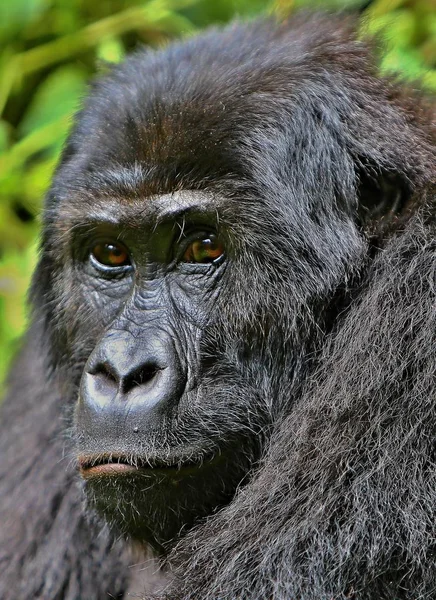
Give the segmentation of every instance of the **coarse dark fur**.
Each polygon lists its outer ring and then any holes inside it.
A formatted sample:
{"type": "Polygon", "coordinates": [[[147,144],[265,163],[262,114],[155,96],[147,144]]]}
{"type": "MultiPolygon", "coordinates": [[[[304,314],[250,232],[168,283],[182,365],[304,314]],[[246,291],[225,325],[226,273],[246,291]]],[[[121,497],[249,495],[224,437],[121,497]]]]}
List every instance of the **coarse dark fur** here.
{"type": "Polygon", "coordinates": [[[198,598],[227,600],[264,599],[291,599],[318,600],[432,599],[436,597],[436,556],[435,381],[436,281],[435,277],[436,235],[434,202],[417,214],[404,233],[392,240],[371,266],[361,294],[341,323],[340,330],[326,341],[320,366],[310,378],[306,390],[274,433],[262,464],[250,483],[239,492],[232,503],[202,526],[190,533],[172,553],[172,569],[180,577],[162,598],[193,600],[198,598]]]}
{"type": "MultiPolygon", "coordinates": [[[[378,79],[368,48],[356,40],[351,24],[340,18],[302,15],[280,26],[268,21],[216,30],[158,53],[139,53],[96,84],[76,123],[46,203],[41,257],[32,287],[33,321],[22,353],[12,373],[0,423],[0,597],[5,600],[128,597],[130,555],[122,534],[165,551],[174,579],[162,596],[172,600],[415,600],[436,597],[435,525],[436,515],[434,356],[435,308],[435,135],[433,114],[422,100],[390,81],[378,79]],[[128,503],[123,482],[105,488],[120,499],[108,509],[104,487],[88,492],[89,506],[105,515],[113,531],[88,518],[73,456],[85,437],[72,416],[84,367],[101,337],[134,308],[137,322],[142,312],[111,290],[109,301],[97,299],[103,285],[87,288],[82,262],[72,256],[73,235],[87,218],[111,207],[133,229],[155,196],[181,190],[194,190],[217,198],[214,209],[226,247],[226,268],[213,291],[213,310],[206,312],[198,346],[187,340],[185,360],[196,375],[203,374],[195,397],[186,393],[177,399],[176,413],[155,427],[153,440],[144,437],[134,457],[170,463],[171,456],[199,461],[222,455],[216,474],[175,504],[170,516],[155,484],[144,506],[134,490],[128,503]],[[173,519],[172,529],[185,525],[182,535],[166,539],[164,525],[173,519]],[[147,541],[144,529],[154,522],[158,532],[147,541]]],[[[176,341],[185,331],[184,319],[168,323],[176,341]]]]}

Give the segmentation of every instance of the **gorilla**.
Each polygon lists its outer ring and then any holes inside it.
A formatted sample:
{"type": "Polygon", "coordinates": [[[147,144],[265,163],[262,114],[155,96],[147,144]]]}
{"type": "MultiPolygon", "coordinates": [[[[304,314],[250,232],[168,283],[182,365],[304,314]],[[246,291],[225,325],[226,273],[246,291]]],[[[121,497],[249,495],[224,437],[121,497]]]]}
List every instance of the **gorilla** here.
{"type": "Polygon", "coordinates": [[[179,600],[412,600],[436,598],[436,506],[434,357],[435,343],[435,121],[431,103],[424,95],[377,74],[372,48],[356,38],[354,23],[348,17],[302,13],[281,24],[269,19],[217,29],[157,52],[141,50],[95,83],[75,122],[45,203],[40,259],[31,286],[32,323],[12,373],[1,414],[0,509],[0,597],[4,600],[87,600],[138,596],[179,600]],[[150,556],[161,564],[162,577],[145,572],[150,556]]]}

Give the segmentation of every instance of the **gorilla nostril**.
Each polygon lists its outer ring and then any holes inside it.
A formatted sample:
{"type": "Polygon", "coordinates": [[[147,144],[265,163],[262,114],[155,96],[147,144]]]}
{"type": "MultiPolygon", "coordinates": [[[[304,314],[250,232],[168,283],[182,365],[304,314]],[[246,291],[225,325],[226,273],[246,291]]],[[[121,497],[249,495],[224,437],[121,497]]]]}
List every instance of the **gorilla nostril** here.
{"type": "Polygon", "coordinates": [[[112,383],[116,386],[120,385],[119,384],[119,377],[114,368],[107,362],[100,362],[93,367],[88,370],[88,373],[92,376],[107,380],[107,382],[112,383]]]}
{"type": "Polygon", "coordinates": [[[126,394],[136,387],[138,387],[144,384],[151,382],[162,368],[157,365],[153,363],[145,364],[136,369],[123,378],[122,383],[122,390],[124,394],[126,394]]]}

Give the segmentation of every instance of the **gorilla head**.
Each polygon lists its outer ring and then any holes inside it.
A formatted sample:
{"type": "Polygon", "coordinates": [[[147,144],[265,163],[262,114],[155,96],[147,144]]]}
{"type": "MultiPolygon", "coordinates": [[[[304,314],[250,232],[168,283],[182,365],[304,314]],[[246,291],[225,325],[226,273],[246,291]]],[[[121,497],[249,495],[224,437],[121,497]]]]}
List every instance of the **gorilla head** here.
{"type": "Polygon", "coordinates": [[[327,19],[303,16],[281,26],[268,21],[216,31],[156,53],[141,51],[96,84],[79,115],[58,170],[46,206],[42,256],[34,282],[35,309],[51,335],[52,360],[65,382],[65,400],[72,409],[78,461],[90,505],[118,530],[163,552],[184,530],[231,500],[238,486],[253,474],[276,424],[290,411],[303,381],[309,376],[326,333],[334,328],[350,300],[357,275],[393,222],[397,223],[427,181],[432,159],[429,142],[407,103],[392,84],[374,78],[365,47],[327,19]]]}

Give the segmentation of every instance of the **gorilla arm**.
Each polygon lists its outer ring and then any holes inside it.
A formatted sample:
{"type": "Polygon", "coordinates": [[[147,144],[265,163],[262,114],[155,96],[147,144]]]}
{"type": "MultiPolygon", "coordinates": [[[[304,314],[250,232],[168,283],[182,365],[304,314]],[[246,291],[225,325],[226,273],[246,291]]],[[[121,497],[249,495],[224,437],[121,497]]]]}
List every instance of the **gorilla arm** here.
{"type": "Polygon", "coordinates": [[[1,567],[0,596],[3,600],[37,599],[46,600],[76,600],[80,598],[107,598],[109,591],[115,599],[124,587],[126,575],[125,563],[120,547],[115,545],[104,532],[99,534],[86,522],[74,467],[68,455],[68,441],[62,433],[65,428],[62,396],[53,372],[47,377],[48,370],[41,341],[42,337],[37,322],[28,333],[27,342],[11,374],[8,394],[2,405],[0,445],[0,563],[1,567]]]}
{"type": "Polygon", "coordinates": [[[436,591],[435,531],[436,515],[436,482],[435,453],[436,409],[434,386],[436,226],[433,202],[414,217],[404,232],[392,239],[371,266],[365,285],[338,329],[326,344],[320,368],[272,441],[264,463],[250,484],[241,489],[234,502],[183,540],[172,554],[173,567],[180,579],[166,597],[181,600],[288,599],[309,600],[355,598],[359,600],[433,598],[436,591]]]}

